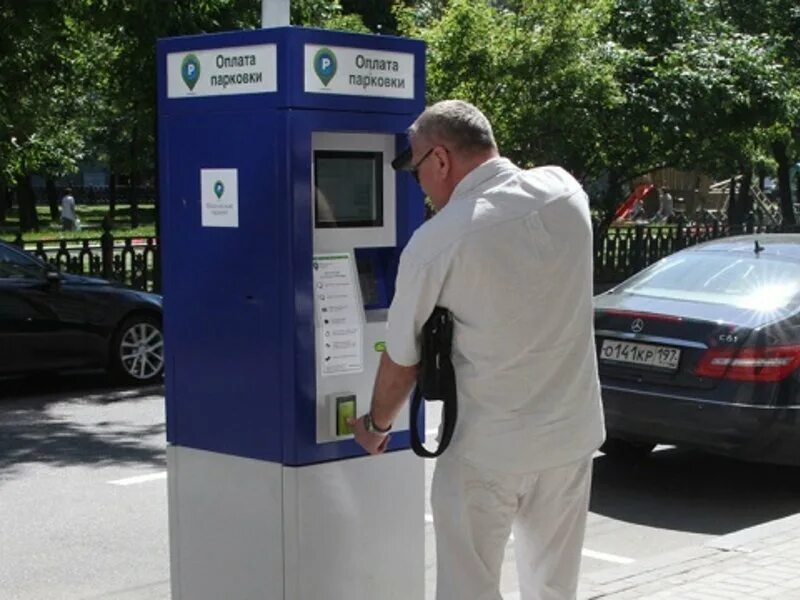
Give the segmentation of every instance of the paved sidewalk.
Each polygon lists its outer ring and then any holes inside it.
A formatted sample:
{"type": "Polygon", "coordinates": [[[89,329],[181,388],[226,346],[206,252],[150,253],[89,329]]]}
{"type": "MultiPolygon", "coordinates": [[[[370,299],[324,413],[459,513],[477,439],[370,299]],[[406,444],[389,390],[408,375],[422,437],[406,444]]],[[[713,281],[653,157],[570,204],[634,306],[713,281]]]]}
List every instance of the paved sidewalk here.
{"type": "Polygon", "coordinates": [[[798,514],[717,538],[701,546],[684,549],[641,561],[629,566],[601,570],[582,576],[578,599],[583,600],[652,600],[669,599],[678,600],[762,600],[767,599],[800,600],[800,514],[798,514]]]}

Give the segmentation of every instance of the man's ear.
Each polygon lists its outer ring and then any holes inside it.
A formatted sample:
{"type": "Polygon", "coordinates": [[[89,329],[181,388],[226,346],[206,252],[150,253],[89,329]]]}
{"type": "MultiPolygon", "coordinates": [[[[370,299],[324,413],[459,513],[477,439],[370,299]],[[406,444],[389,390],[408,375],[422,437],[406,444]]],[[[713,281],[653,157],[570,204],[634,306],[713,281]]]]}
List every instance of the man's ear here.
{"type": "Polygon", "coordinates": [[[435,159],[439,164],[439,172],[442,176],[442,178],[446,178],[452,170],[452,162],[450,153],[441,146],[435,147],[434,154],[435,159]]]}

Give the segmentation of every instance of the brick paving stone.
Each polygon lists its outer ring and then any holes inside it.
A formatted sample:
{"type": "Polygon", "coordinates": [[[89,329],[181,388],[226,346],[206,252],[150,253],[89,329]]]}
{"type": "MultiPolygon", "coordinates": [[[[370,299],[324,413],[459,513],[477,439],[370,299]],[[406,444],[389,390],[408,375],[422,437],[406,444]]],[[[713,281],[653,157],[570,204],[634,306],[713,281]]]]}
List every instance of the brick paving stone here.
{"type": "Polygon", "coordinates": [[[790,596],[788,595],[790,590],[781,586],[772,586],[770,589],[761,591],[754,596],[760,600],[773,600],[789,598],[790,596]]]}
{"type": "Polygon", "coordinates": [[[664,599],[693,600],[800,600],[800,514],[714,539],[700,547],[693,547],[623,567],[587,574],[582,581],[580,600],[660,600],[664,599]]]}
{"type": "Polygon", "coordinates": [[[768,585],[775,583],[775,578],[768,575],[769,574],[762,573],[760,569],[754,569],[746,573],[746,577],[750,580],[763,583],[768,585]]]}
{"type": "Polygon", "coordinates": [[[691,575],[692,579],[695,580],[710,576],[716,573],[718,571],[712,567],[708,566],[701,566],[696,569],[692,570],[691,575]]]}
{"type": "Polygon", "coordinates": [[[679,596],[686,600],[727,600],[726,596],[721,596],[717,595],[712,592],[707,591],[687,590],[689,591],[684,591],[682,596],[679,596]]]}

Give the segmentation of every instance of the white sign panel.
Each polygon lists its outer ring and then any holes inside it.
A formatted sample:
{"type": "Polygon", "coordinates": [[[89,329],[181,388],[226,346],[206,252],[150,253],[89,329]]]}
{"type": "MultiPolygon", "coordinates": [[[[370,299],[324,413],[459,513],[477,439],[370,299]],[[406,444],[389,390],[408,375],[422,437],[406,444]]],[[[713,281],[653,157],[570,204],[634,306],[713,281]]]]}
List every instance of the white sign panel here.
{"type": "Polygon", "coordinates": [[[275,44],[258,45],[171,53],[167,55],[167,89],[169,98],[181,98],[224,95],[261,93],[277,91],[277,50],[275,44]]]}
{"type": "Polygon", "coordinates": [[[360,299],[355,283],[353,260],[349,254],[314,255],[313,262],[314,303],[319,335],[320,370],[322,376],[363,372],[362,322],[360,299]]]}
{"type": "Polygon", "coordinates": [[[201,203],[202,217],[201,221],[203,227],[238,227],[238,174],[237,169],[201,169],[201,203]]]}
{"type": "Polygon", "coordinates": [[[391,52],[356,48],[312,45],[307,44],[304,51],[304,88],[306,93],[328,93],[361,96],[414,99],[414,55],[410,53],[391,52]]]}

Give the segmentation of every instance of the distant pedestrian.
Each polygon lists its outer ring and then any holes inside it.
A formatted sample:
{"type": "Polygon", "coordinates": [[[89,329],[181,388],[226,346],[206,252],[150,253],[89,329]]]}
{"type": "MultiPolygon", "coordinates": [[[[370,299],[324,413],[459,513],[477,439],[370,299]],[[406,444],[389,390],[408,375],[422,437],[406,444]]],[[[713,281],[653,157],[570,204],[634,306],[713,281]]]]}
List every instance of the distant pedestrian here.
{"type": "Polygon", "coordinates": [[[666,187],[661,187],[659,191],[659,208],[652,220],[654,222],[667,222],[674,214],[674,202],[672,197],[666,187]]]}
{"type": "Polygon", "coordinates": [[[646,218],[646,213],[643,198],[638,198],[634,203],[629,214],[628,219],[631,221],[635,221],[646,218]]]}
{"type": "Polygon", "coordinates": [[[76,209],[76,202],[74,196],[73,198],[71,188],[67,187],[64,191],[64,195],[61,200],[61,218],[62,228],[66,231],[75,231],[77,218],[76,209]]]}

